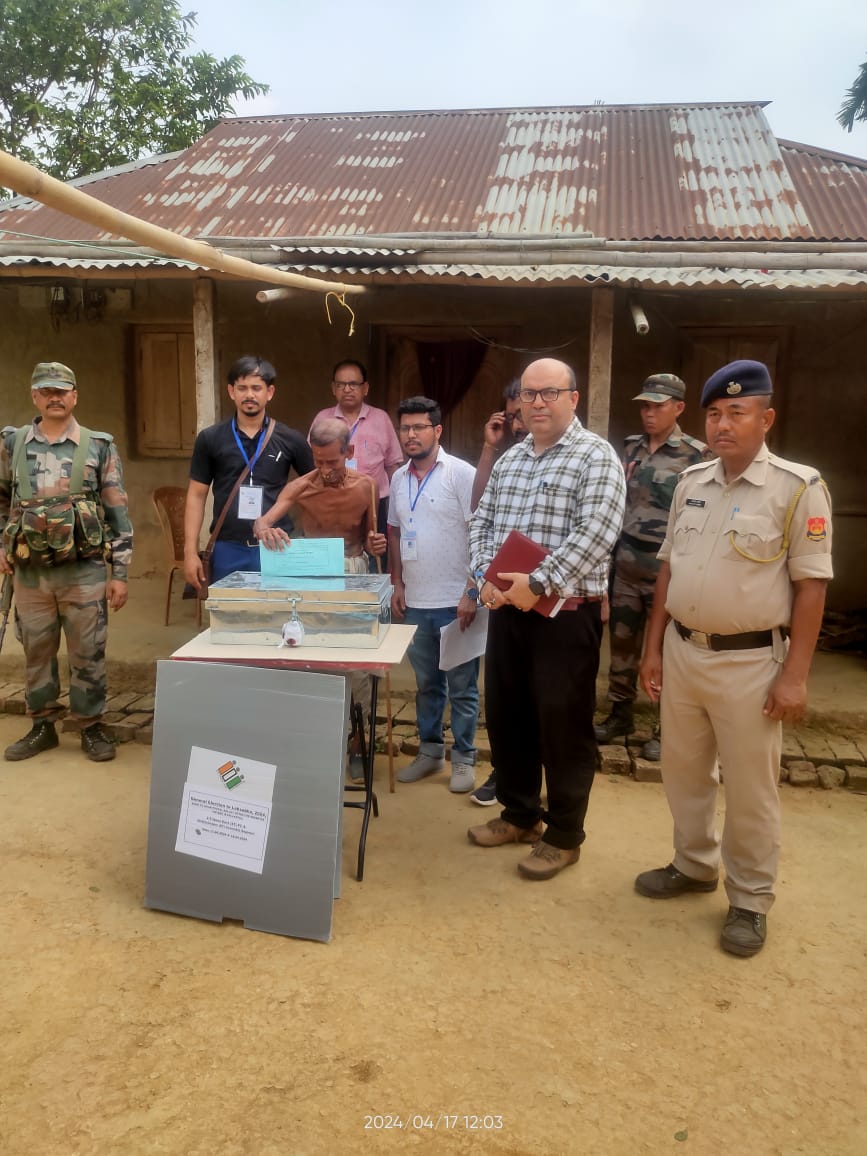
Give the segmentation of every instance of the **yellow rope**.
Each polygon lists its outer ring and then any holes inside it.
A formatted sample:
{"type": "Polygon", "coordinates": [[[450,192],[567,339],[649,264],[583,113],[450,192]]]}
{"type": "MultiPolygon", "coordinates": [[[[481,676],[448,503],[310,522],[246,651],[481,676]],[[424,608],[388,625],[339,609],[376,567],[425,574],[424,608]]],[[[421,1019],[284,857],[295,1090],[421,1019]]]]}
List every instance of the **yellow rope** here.
{"type": "Polygon", "coordinates": [[[782,547],[778,553],[770,558],[757,558],[739,547],[735,541],[735,529],[729,532],[730,543],[735,551],[744,558],[753,562],[762,563],[772,563],[780,559],[788,550],[790,543],[789,533],[795,510],[800,499],[806,488],[806,483],[802,482],[796,491],[787,510],[783,531],[783,540],[782,547]]]}
{"type": "Polygon", "coordinates": [[[345,298],[345,293],[339,293],[336,291],[330,291],[325,296],[325,304],[327,316],[329,324],[333,324],[330,312],[329,297],[334,296],[337,300],[338,304],[347,309],[350,314],[350,324],[348,336],[352,337],[355,331],[355,315],[352,309],[348,304],[345,298]]]}

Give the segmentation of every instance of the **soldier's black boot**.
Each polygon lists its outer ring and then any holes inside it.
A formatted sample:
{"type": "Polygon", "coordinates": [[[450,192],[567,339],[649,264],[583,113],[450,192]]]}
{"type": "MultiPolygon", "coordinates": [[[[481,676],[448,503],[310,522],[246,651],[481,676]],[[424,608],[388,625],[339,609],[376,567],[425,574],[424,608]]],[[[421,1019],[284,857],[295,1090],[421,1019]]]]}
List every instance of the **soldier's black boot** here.
{"type": "Polygon", "coordinates": [[[615,738],[622,737],[626,738],[634,730],[633,707],[631,701],[615,701],[607,718],[600,724],[594,727],[596,739],[599,744],[605,745],[611,743],[615,738]]]}
{"type": "Polygon", "coordinates": [[[35,719],[32,728],[25,736],[5,749],[5,759],[9,761],[20,761],[28,759],[44,751],[57,747],[59,742],[54,723],[45,719],[35,719]]]}
{"type": "Polygon", "coordinates": [[[107,735],[100,723],[94,723],[81,731],[81,746],[82,750],[90,760],[98,762],[113,760],[116,756],[116,748],[107,735]]]}

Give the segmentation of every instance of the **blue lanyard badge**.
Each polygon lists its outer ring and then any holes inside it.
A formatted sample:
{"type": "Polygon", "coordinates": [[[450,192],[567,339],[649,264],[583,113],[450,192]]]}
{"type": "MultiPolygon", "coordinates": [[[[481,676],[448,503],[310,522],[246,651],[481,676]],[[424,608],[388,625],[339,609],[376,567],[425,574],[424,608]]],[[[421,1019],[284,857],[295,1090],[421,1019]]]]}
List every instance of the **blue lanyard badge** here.
{"type": "MultiPolygon", "coordinates": [[[[357,454],[351,458],[347,459],[345,464],[347,469],[358,471],[359,467],[357,454]]],[[[362,419],[363,418],[359,417],[349,431],[349,443],[353,444],[354,436],[362,419]]]]}
{"type": "Polygon", "coordinates": [[[433,474],[439,463],[437,462],[418,485],[416,495],[413,501],[411,491],[411,479],[414,473],[412,470],[407,469],[408,493],[408,499],[411,513],[414,513],[416,507],[422,492],[433,474]]]}
{"type": "Polygon", "coordinates": [[[250,481],[252,484],[253,478],[253,470],[260,454],[262,447],[263,438],[268,427],[270,419],[266,418],[258,436],[255,450],[252,459],[249,458],[242,445],[239,435],[235,417],[232,420],[232,430],[238,448],[250,473],[250,481]]]}

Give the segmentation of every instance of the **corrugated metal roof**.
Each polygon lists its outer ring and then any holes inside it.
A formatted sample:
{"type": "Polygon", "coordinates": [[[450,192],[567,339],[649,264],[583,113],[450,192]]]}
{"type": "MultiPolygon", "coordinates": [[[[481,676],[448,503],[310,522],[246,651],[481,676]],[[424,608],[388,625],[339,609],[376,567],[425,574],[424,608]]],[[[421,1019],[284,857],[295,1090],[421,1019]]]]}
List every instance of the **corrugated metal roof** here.
{"type": "Polygon", "coordinates": [[[681,288],[695,286],[710,288],[758,288],[792,290],[863,288],[867,283],[867,273],[841,269],[771,270],[688,267],[666,267],[661,253],[659,267],[639,267],[574,264],[522,266],[463,264],[348,264],[344,265],[288,264],[278,267],[292,272],[337,274],[341,276],[362,275],[368,278],[418,276],[458,279],[471,283],[495,282],[534,283],[601,283],[630,287],[681,288]]]}
{"type": "Polygon", "coordinates": [[[156,257],[98,259],[94,258],[70,258],[21,255],[0,256],[0,267],[46,266],[56,268],[114,269],[156,267],[167,268],[182,268],[190,270],[205,268],[188,261],[156,257]]]}
{"type": "Polygon", "coordinates": [[[779,146],[800,201],[821,238],[827,240],[849,240],[867,236],[867,160],[821,150],[791,141],[779,140],[779,146]]]}
{"type": "MultiPolygon", "coordinates": [[[[322,237],[453,232],[514,237],[584,233],[607,239],[760,240],[867,239],[863,204],[836,197],[837,168],[819,192],[806,193],[802,153],[795,154],[801,174],[797,186],[758,102],[680,106],[625,106],[340,114],[229,119],[178,156],[88,180],[88,192],[111,205],[184,235],[243,238],[322,237]]],[[[49,237],[100,240],[108,235],[43,206],[0,208],[0,230],[21,230],[49,237]]],[[[813,183],[824,179],[821,161],[809,165],[813,183]]],[[[852,178],[863,181],[865,161],[852,178]]]]}

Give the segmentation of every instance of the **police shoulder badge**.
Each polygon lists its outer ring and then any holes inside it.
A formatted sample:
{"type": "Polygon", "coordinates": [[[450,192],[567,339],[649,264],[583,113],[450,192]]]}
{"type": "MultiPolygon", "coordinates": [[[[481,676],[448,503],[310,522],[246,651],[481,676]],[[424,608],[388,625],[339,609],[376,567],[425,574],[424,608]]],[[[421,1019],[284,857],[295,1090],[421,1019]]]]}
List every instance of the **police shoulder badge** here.
{"type": "Polygon", "coordinates": [[[742,386],[737,381],[731,381],[727,384],[726,393],[731,396],[734,396],[738,394],[742,391],[742,386]]]}
{"type": "Polygon", "coordinates": [[[826,520],[824,517],[811,517],[807,519],[806,532],[806,539],[813,541],[822,541],[827,537],[826,520]]]}

